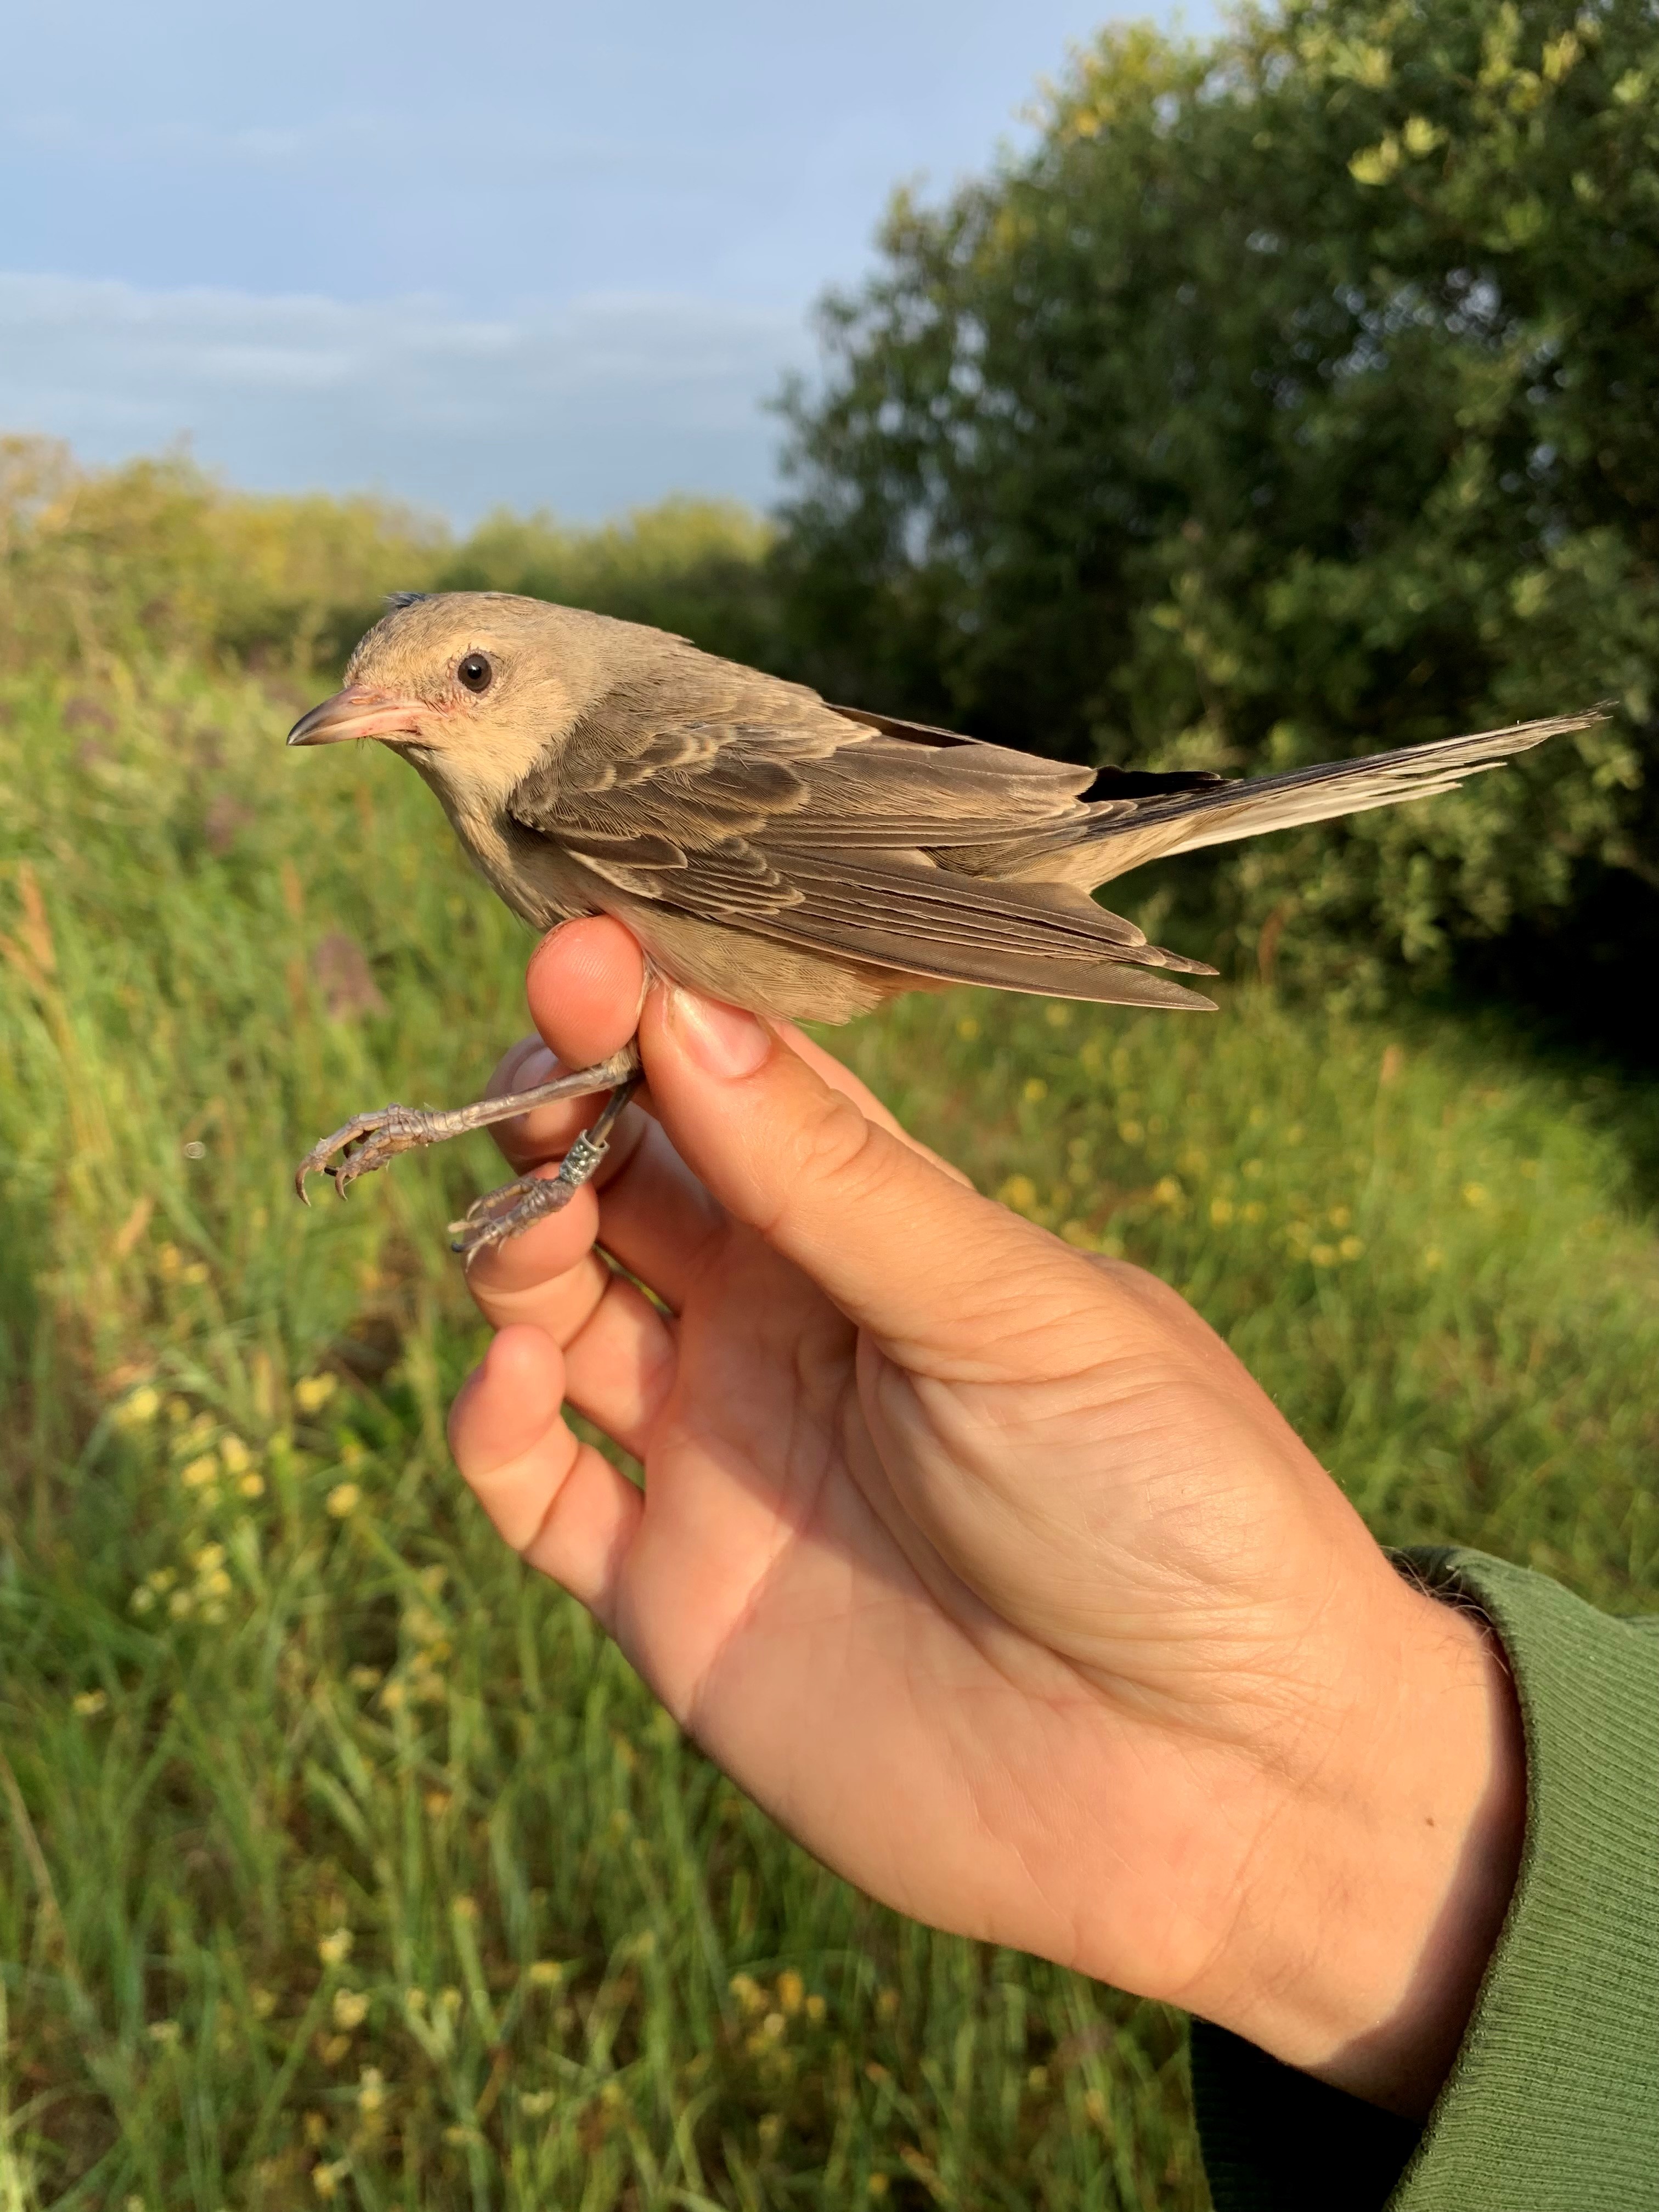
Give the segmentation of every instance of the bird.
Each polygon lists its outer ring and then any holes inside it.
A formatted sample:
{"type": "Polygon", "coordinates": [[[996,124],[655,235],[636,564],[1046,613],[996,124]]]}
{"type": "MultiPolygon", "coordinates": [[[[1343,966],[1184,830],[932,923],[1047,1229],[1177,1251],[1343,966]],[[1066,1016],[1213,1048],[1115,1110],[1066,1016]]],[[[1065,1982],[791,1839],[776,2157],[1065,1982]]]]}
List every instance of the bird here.
{"type": "MultiPolygon", "coordinates": [[[[1601,720],[1601,708],[1253,779],[1071,764],[880,713],[830,704],[808,686],[709,654],[681,635],[512,592],[398,592],[349,656],[342,689],[301,716],[287,736],[290,747],[374,738],[404,757],[431,788],[464,848],[506,905],[538,933],[585,915],[613,915],[636,936],[653,974],[769,1018],[840,1024],[904,991],[967,983],[1107,1004],[1214,1012],[1215,1002],[1175,979],[1217,971],[1161,945],[1091,896],[1101,885],[1158,859],[1266,832],[1439,793],[1542,741],[1601,720]]],[[[520,1115],[534,1104],[609,1091],[609,1103],[551,1178],[528,1178],[482,1199],[451,1233],[466,1261],[559,1207],[593,1174],[640,1071],[634,1047],[524,1093],[441,1112],[390,1106],[356,1116],[314,1146],[295,1173],[301,1198],[313,1171],[332,1176],[337,1192],[403,1152],[520,1115]]]]}

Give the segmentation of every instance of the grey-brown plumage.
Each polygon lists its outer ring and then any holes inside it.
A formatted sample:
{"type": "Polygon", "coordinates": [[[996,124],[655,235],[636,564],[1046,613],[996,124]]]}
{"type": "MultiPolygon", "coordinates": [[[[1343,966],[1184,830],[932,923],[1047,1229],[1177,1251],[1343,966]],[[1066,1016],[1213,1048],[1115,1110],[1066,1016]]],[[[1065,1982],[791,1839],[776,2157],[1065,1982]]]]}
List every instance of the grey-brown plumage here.
{"type": "MultiPolygon", "coordinates": [[[[634,931],[656,972],[763,1015],[841,1022],[902,990],[963,982],[1109,1003],[1206,1009],[1213,1003],[1172,978],[1215,971],[1162,947],[1090,896],[1094,889],[1152,858],[1443,791],[1553,734],[1587,726],[1591,712],[1252,781],[1080,769],[895,719],[829,705],[810,690],[708,655],[664,632],[506,593],[459,593],[403,599],[356,648],[343,691],[304,717],[289,736],[296,745],[373,735],[404,753],[434,789],[465,847],[507,904],[538,930],[580,915],[609,912],[634,931]]],[[[313,1153],[310,1167],[350,1142],[339,1183],[421,1137],[352,1126],[313,1153]]]]}

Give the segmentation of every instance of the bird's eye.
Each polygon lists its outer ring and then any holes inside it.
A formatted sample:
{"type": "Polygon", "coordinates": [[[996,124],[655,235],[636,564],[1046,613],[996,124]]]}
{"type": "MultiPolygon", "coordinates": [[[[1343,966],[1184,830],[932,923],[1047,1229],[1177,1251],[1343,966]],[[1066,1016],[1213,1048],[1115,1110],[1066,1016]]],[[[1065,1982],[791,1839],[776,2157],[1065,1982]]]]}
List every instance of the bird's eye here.
{"type": "Polygon", "coordinates": [[[474,653],[467,655],[459,663],[456,672],[458,679],[463,687],[475,694],[482,694],[489,689],[495,673],[491,661],[484,654],[474,653]]]}

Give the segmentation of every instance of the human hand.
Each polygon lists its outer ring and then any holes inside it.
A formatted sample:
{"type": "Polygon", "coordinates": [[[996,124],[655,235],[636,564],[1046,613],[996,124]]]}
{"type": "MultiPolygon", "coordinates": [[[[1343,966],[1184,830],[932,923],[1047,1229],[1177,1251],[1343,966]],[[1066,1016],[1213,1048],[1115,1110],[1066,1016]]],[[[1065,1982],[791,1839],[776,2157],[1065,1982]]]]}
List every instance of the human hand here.
{"type": "MultiPolygon", "coordinates": [[[[659,987],[645,998],[639,1029],[651,1110],[627,1115],[596,1187],[471,1269],[472,1290],[499,1334],[451,1419],[457,1462],[507,1540],[589,1606],[681,1724],[782,1825],[848,1879],[921,1920],[1036,1953],[1218,2021],[1292,2063],[1404,2113],[1425,2111],[1454,2053],[1514,1879],[1522,1794],[1518,1727],[1506,1674],[1481,1626],[1401,1580],[1345,1498],[1226,1348],[1171,1291],[1137,1269],[1084,1255],[982,1198],[904,1133],[846,1071],[804,1038],[659,987]],[[565,1425],[568,1404],[643,1464],[642,1492],[565,1425]],[[602,1256],[607,1252],[660,1297],[667,1316],[602,1256]]],[[[624,1042],[645,987],[639,952],[619,924],[596,919],[556,932],[532,959],[530,1003],[542,1036],[568,1066],[599,1060],[624,1042]]],[[[501,1133],[520,1170],[559,1157],[584,1114],[580,1106],[530,1114],[501,1133]]],[[[526,1045],[501,1063],[497,1091],[545,1079],[546,1054],[526,1045]]]]}

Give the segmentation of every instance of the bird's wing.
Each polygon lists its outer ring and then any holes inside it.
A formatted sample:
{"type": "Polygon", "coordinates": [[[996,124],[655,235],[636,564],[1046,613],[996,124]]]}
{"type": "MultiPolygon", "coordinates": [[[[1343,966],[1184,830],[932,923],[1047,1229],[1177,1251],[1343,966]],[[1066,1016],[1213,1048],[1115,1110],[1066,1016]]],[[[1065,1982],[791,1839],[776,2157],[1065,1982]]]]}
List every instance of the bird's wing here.
{"type": "Polygon", "coordinates": [[[1093,814],[1077,802],[1093,772],[962,739],[945,750],[896,738],[830,709],[809,691],[734,670],[729,678],[683,666],[617,686],[514,792],[509,811],[520,824],[549,837],[616,890],[699,919],[763,933],[832,955],[960,980],[1065,992],[1086,968],[1105,960],[1212,972],[1147,944],[1141,931],[1069,888],[1006,882],[939,867],[930,856],[1014,835],[1077,836],[1093,814]],[[1051,964],[1054,980],[1033,982],[1030,975],[1051,964]]]}
{"type": "MultiPolygon", "coordinates": [[[[1217,772],[1207,770],[1140,770],[1103,763],[1084,774],[1078,770],[1075,788],[1091,810],[1101,801],[1143,800],[1170,794],[1218,787],[1228,781],[1217,772]]],[[[974,748],[981,752],[1021,761],[1028,757],[942,728],[838,704],[831,710],[837,715],[911,744],[937,748],[974,748]]]]}

